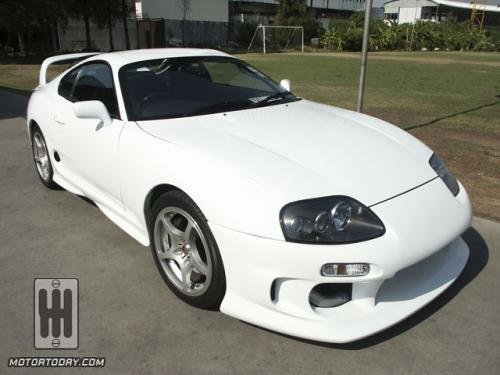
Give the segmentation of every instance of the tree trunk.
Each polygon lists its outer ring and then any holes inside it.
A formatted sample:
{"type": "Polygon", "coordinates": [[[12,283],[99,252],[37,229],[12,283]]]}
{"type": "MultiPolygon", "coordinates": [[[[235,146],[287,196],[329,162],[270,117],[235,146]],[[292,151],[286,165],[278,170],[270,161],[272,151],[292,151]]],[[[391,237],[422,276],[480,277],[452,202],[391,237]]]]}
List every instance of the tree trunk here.
{"type": "Polygon", "coordinates": [[[22,55],[23,54],[25,53],[25,49],[23,37],[21,33],[22,32],[18,32],[17,34],[19,47],[19,51],[22,55]]]}
{"type": "Polygon", "coordinates": [[[40,54],[43,51],[54,51],[54,36],[51,22],[48,16],[44,17],[46,18],[40,19],[39,23],[42,25],[43,30],[47,30],[48,31],[42,35],[46,36],[44,38],[45,45],[38,43],[40,49],[39,50],[40,54]]]}
{"type": "Polygon", "coordinates": [[[51,47],[53,52],[57,52],[58,51],[58,47],[57,28],[57,23],[54,19],[51,23],[51,21],[47,19],[47,25],[50,35],[50,39],[51,47]]]}
{"type": "Polygon", "coordinates": [[[59,32],[59,27],[57,21],[54,20],[53,23],[53,33],[54,45],[54,49],[55,51],[59,51],[61,47],[60,45],[59,32]]]}
{"type": "Polygon", "coordinates": [[[85,12],[84,17],[85,28],[86,40],[86,50],[89,51],[92,49],[92,45],[90,31],[90,24],[88,12],[85,12]]]}
{"type": "Polygon", "coordinates": [[[108,17],[108,21],[109,39],[109,47],[110,51],[114,51],[113,32],[113,24],[112,19],[111,12],[109,12],[108,17]]]}
{"type": "Polygon", "coordinates": [[[128,16],[128,9],[126,4],[126,0],[122,0],[122,15],[124,31],[125,41],[125,46],[128,51],[130,48],[130,40],[129,36],[127,20],[128,16]]]}

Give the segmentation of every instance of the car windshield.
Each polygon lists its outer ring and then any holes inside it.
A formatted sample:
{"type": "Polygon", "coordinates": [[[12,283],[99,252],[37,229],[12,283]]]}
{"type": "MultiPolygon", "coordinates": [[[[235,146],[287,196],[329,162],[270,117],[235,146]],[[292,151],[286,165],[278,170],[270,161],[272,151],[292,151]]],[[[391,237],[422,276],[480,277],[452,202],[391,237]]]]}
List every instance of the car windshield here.
{"type": "Polygon", "coordinates": [[[211,57],[185,57],[143,61],[123,66],[120,70],[119,75],[122,91],[129,119],[134,121],[173,118],[239,110],[285,103],[299,99],[279,85],[267,76],[248,64],[234,58],[209,56],[211,57]]]}

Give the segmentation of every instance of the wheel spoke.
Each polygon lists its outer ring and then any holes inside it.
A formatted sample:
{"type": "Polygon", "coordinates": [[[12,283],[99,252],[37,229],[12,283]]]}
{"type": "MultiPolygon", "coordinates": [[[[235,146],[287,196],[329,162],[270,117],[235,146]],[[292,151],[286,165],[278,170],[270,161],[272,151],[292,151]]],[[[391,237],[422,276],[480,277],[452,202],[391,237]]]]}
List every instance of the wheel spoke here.
{"type": "Polygon", "coordinates": [[[192,289],[191,284],[191,273],[193,268],[191,260],[187,259],[182,263],[181,267],[182,283],[187,292],[188,291],[192,289]]]}
{"type": "Polygon", "coordinates": [[[169,236],[166,232],[161,239],[162,250],[165,252],[170,250],[171,248],[170,239],[169,241],[169,236]]]}
{"type": "Polygon", "coordinates": [[[191,253],[191,260],[193,269],[199,273],[206,276],[208,273],[208,269],[200,257],[197,249],[193,249],[191,253]]]}
{"type": "Polygon", "coordinates": [[[194,228],[193,223],[192,224],[189,220],[188,223],[183,233],[183,238],[185,242],[189,244],[190,242],[191,234],[194,228]]]}
{"type": "Polygon", "coordinates": [[[38,133],[34,138],[35,144],[38,150],[42,149],[43,148],[43,144],[41,139],[38,135],[38,133]]]}
{"type": "Polygon", "coordinates": [[[175,255],[173,250],[172,249],[168,249],[163,251],[158,251],[158,255],[160,259],[165,260],[175,260],[175,255]]]}
{"type": "Polygon", "coordinates": [[[163,226],[170,236],[171,240],[171,245],[172,247],[176,246],[180,243],[183,238],[183,232],[182,232],[173,225],[171,221],[171,218],[168,217],[167,218],[165,214],[161,219],[163,226]]]}

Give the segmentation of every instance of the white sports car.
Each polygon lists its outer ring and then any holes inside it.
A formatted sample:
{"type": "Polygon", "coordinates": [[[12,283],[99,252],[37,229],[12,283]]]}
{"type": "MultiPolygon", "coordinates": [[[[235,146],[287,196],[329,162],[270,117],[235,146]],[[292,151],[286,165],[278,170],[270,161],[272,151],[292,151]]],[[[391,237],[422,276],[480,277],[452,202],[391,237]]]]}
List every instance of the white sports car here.
{"type": "Polygon", "coordinates": [[[278,83],[245,62],[219,51],[198,49],[151,49],[99,54],[73,54],[48,58],[41,67],[40,84],[29,101],[27,124],[36,166],[41,182],[50,188],[62,188],[93,200],[103,213],[144,246],[150,246],[160,273],[171,290],[184,301],[200,308],[216,308],[233,317],[282,333],[318,341],[342,343],[357,340],[396,324],[434,299],[456,279],[467,262],[469,249],[460,236],[471,224],[471,205],[466,192],[438,156],[411,135],[381,120],[350,111],[308,101],[291,94],[289,80],[278,83]],[[45,73],[50,64],[71,59],[81,60],[49,83],[45,73]]]}

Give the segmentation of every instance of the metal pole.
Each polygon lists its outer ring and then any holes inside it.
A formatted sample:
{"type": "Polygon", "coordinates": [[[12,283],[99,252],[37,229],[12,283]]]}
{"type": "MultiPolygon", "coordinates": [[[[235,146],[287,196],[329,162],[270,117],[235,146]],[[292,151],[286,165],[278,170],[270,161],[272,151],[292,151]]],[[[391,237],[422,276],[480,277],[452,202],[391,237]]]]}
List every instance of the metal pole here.
{"type": "Polygon", "coordinates": [[[364,92],[366,74],[367,56],[369,44],[369,30],[371,14],[372,4],[372,0],[366,0],[365,12],[364,27],[362,49],[361,64],[359,84],[358,98],[357,107],[357,112],[362,112],[364,92]]]}
{"type": "Polygon", "coordinates": [[[263,28],[263,53],[266,54],[266,33],[264,25],[262,28],[263,28]]]}
{"type": "Polygon", "coordinates": [[[259,30],[260,26],[257,26],[257,27],[254,33],[250,43],[247,50],[247,53],[250,53],[250,50],[254,40],[259,30]]]}
{"type": "Polygon", "coordinates": [[[301,40],[302,44],[301,48],[301,52],[304,53],[304,29],[305,28],[301,27],[301,40]]]}

